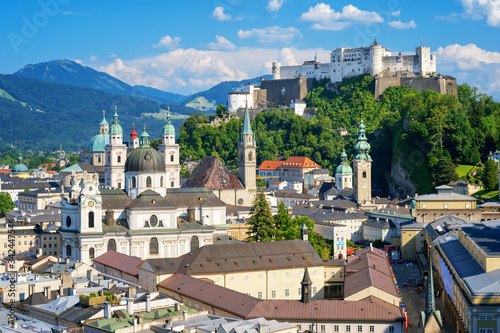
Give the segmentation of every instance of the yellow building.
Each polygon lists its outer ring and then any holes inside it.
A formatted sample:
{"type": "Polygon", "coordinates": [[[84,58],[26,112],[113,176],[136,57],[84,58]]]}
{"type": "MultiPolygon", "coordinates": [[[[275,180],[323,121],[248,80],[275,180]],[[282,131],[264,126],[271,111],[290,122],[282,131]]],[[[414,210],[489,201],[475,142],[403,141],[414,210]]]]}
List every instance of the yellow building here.
{"type": "Polygon", "coordinates": [[[401,255],[404,260],[417,260],[417,253],[423,252],[424,245],[425,235],[424,229],[425,225],[424,223],[412,223],[412,224],[401,226],[401,255]]]}
{"type": "Polygon", "coordinates": [[[451,233],[439,227],[434,228],[432,223],[426,232],[432,241],[432,252],[433,264],[439,276],[437,289],[442,295],[447,310],[459,318],[453,322],[455,331],[482,333],[498,333],[500,325],[500,293],[499,289],[500,273],[500,221],[486,221],[472,224],[464,224],[449,230],[455,230],[451,233]]]}
{"type": "Polygon", "coordinates": [[[248,238],[249,226],[248,224],[239,223],[237,224],[229,224],[229,228],[225,231],[227,235],[240,241],[244,241],[248,238]]]}
{"type": "Polygon", "coordinates": [[[414,203],[412,209],[412,216],[415,217],[417,222],[432,222],[437,218],[448,214],[452,214],[458,217],[468,220],[477,221],[481,220],[482,211],[476,207],[476,198],[467,195],[455,193],[453,191],[453,187],[445,185],[435,187],[438,193],[416,196],[414,199],[414,203]]]}

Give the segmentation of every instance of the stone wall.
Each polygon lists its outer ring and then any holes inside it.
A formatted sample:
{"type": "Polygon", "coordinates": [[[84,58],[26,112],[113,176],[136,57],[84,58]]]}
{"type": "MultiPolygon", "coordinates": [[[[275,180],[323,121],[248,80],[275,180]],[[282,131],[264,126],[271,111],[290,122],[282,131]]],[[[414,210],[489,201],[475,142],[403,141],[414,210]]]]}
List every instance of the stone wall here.
{"type": "Polygon", "coordinates": [[[261,90],[267,90],[267,100],[271,106],[276,107],[279,105],[284,105],[289,106],[292,100],[305,98],[308,92],[312,90],[313,83],[313,79],[300,77],[299,78],[274,80],[265,80],[261,82],[261,90]],[[284,94],[281,93],[284,87],[284,94]]]}
{"type": "Polygon", "coordinates": [[[375,98],[379,98],[386,89],[392,86],[407,86],[418,91],[429,90],[434,91],[440,94],[446,94],[453,95],[458,99],[456,79],[448,76],[444,77],[441,76],[437,77],[428,77],[430,78],[422,77],[375,77],[375,90],[374,94],[375,98]]]}

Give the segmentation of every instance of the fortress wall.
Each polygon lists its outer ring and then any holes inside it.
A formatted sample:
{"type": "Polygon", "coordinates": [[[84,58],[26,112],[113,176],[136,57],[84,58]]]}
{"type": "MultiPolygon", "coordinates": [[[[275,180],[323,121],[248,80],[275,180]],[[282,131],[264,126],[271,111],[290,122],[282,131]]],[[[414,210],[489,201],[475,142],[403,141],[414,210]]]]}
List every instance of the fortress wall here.
{"type": "Polygon", "coordinates": [[[303,99],[312,88],[313,79],[305,78],[297,78],[293,79],[269,80],[261,81],[261,89],[267,90],[267,101],[275,106],[280,105],[285,105],[289,106],[291,101],[295,99],[303,99]],[[285,92],[283,96],[281,92],[283,88],[285,88],[285,92]]]}
{"type": "Polygon", "coordinates": [[[399,78],[395,77],[378,78],[375,79],[375,90],[374,94],[375,98],[379,98],[382,93],[388,88],[392,86],[406,86],[419,91],[427,90],[434,91],[440,94],[447,94],[452,95],[458,98],[456,80],[454,79],[447,79],[443,77],[429,77],[431,78],[419,77],[410,78],[402,77],[399,78]]]}

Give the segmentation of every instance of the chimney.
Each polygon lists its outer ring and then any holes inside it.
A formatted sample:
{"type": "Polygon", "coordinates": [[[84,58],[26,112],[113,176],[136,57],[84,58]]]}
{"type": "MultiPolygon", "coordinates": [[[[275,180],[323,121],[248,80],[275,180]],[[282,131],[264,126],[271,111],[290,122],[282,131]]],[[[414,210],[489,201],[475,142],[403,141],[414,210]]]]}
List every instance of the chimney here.
{"type": "Polygon", "coordinates": [[[180,311],[180,308],[184,305],[181,303],[175,303],[174,308],[175,311],[180,311]]]}
{"type": "Polygon", "coordinates": [[[65,286],[61,285],[59,287],[59,294],[61,297],[64,296],[64,287],[65,286]]]}
{"type": "Polygon", "coordinates": [[[195,222],[195,212],[196,214],[195,208],[194,208],[190,206],[187,210],[188,218],[188,222],[193,223],[195,222]]]}
{"type": "Polygon", "coordinates": [[[262,333],[262,327],[261,323],[258,323],[258,333],[262,333]]]}
{"type": "Polygon", "coordinates": [[[183,320],[186,321],[187,317],[188,310],[183,310],[183,320]]]}
{"type": "Polygon", "coordinates": [[[72,286],[72,288],[70,290],[70,296],[76,295],[77,293],[76,294],[77,288],[77,283],[73,283],[72,286]]]}
{"type": "Polygon", "coordinates": [[[103,285],[103,277],[101,276],[99,277],[98,278],[98,283],[99,287],[102,287],[103,285]]]}
{"type": "Polygon", "coordinates": [[[135,296],[136,292],[136,287],[134,286],[129,286],[128,289],[128,297],[130,297],[135,296]]]}
{"type": "Polygon", "coordinates": [[[51,290],[50,286],[46,286],[45,288],[44,286],[44,295],[46,298],[50,300],[51,298],[51,290]]]}
{"type": "Polygon", "coordinates": [[[373,252],[373,246],[371,242],[370,243],[370,251],[373,252]]]}
{"type": "Polygon", "coordinates": [[[134,305],[133,300],[134,299],[130,298],[126,300],[128,301],[127,302],[126,309],[129,314],[134,314],[134,305]]]}
{"type": "Polygon", "coordinates": [[[146,296],[146,312],[151,312],[151,295],[148,293],[146,296]]]}
{"type": "Polygon", "coordinates": [[[69,264],[70,258],[68,257],[66,258],[65,259],[65,263],[68,264],[69,264]]]}
{"type": "Polygon", "coordinates": [[[112,312],[111,307],[108,301],[105,301],[104,304],[104,318],[106,319],[110,319],[112,316],[112,312]]]}
{"type": "Polygon", "coordinates": [[[108,288],[106,289],[110,290],[111,290],[111,289],[114,285],[114,281],[112,280],[108,282],[108,288]]]}

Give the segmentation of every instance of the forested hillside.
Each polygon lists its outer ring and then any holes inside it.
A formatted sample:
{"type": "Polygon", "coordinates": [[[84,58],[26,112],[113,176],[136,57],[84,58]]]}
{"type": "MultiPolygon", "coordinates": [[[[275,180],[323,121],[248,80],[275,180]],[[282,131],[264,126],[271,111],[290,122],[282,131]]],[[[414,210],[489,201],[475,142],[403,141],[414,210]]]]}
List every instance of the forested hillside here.
{"type": "MultiPolygon", "coordinates": [[[[148,133],[154,138],[159,138],[164,121],[161,117],[144,116],[151,114],[157,115],[161,110],[157,103],[138,97],[115,95],[91,89],[9,75],[0,75],[0,141],[4,145],[1,150],[12,145],[21,150],[43,151],[59,149],[61,145],[67,151],[78,151],[86,147],[90,139],[98,132],[103,110],[107,110],[107,120],[111,123],[115,105],[117,106],[121,124],[125,133],[129,133],[134,121],[138,132],[142,130],[143,123],[147,124],[148,133]]],[[[178,127],[182,120],[176,119],[173,126],[178,127]]]]}
{"type": "MultiPolygon", "coordinates": [[[[356,129],[362,113],[367,128],[373,161],[372,176],[374,184],[384,192],[402,195],[433,192],[433,186],[458,179],[455,169],[457,164],[476,164],[486,157],[489,152],[495,150],[499,142],[500,128],[500,103],[495,103],[491,97],[483,95],[466,85],[459,86],[459,101],[452,96],[441,95],[428,91],[420,92],[404,87],[391,87],[377,101],[373,96],[373,77],[362,76],[346,80],[333,91],[326,88],[327,82],[318,82],[316,88],[305,98],[308,106],[317,108],[317,118],[307,119],[294,115],[293,111],[271,110],[259,113],[252,123],[258,146],[258,163],[279,156],[302,155],[307,156],[331,171],[338,165],[340,153],[344,145],[351,161],[354,153],[352,148],[356,138],[356,129]],[[336,137],[334,129],[345,126],[350,134],[345,137],[336,137]]],[[[209,118],[193,114],[181,127],[179,141],[181,145],[182,158],[198,159],[206,155],[218,155],[228,166],[237,167],[237,141],[242,122],[238,118],[216,128],[205,124],[209,118]]]]}

